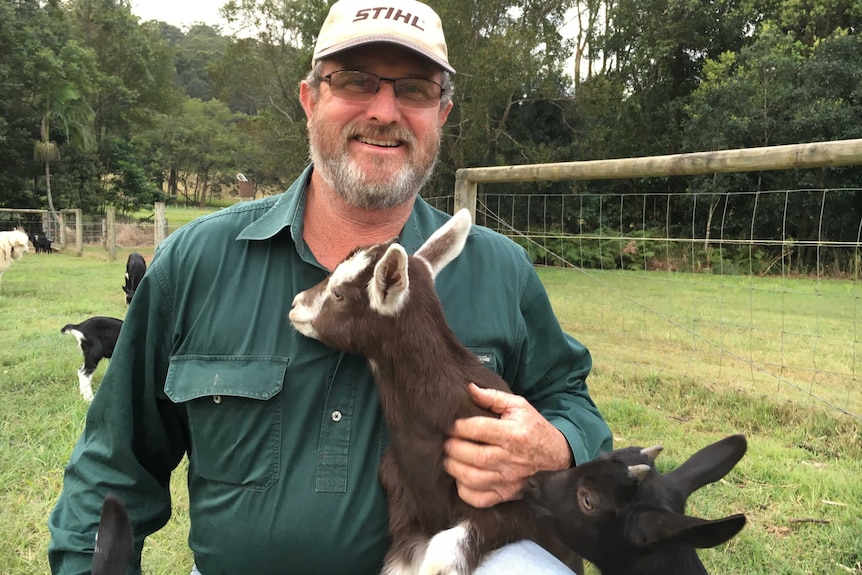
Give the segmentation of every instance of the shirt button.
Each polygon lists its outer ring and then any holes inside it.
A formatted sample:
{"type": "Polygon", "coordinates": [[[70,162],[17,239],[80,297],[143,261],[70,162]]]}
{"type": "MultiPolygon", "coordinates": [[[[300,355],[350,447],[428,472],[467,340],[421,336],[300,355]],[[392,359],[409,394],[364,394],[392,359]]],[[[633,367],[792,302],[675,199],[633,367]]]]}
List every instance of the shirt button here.
{"type": "Polygon", "coordinates": [[[342,413],[338,410],[332,411],[331,418],[333,422],[339,422],[342,418],[342,413]]]}
{"type": "Polygon", "coordinates": [[[216,404],[220,404],[222,400],[222,396],[220,395],[214,395],[213,398],[213,402],[216,404]]]}

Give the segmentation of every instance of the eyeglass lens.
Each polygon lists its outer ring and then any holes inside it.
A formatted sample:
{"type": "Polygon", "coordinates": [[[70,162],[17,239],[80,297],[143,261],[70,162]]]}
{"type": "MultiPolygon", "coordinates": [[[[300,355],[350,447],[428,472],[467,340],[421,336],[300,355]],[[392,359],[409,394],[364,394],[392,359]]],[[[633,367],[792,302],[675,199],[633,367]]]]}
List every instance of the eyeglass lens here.
{"type": "Polygon", "coordinates": [[[331,91],[335,96],[346,99],[365,101],[369,100],[379,91],[381,82],[386,81],[393,82],[395,95],[402,104],[412,107],[430,107],[438,104],[442,94],[442,87],[437,83],[430,80],[418,78],[389,78],[366,72],[346,70],[338,70],[327,75],[322,78],[329,82],[331,91]]]}

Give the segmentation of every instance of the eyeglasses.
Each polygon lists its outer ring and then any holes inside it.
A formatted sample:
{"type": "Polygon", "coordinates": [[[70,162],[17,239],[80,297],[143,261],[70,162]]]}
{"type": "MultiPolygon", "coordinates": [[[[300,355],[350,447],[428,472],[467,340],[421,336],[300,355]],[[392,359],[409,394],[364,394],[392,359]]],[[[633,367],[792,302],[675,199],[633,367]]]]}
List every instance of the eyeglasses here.
{"type": "Polygon", "coordinates": [[[338,70],[322,77],[321,80],[329,83],[332,94],[340,98],[358,101],[369,101],[379,90],[382,81],[393,82],[395,96],[403,106],[418,108],[427,108],[439,105],[444,89],[439,83],[430,80],[418,78],[394,78],[382,77],[372,73],[352,70],[338,70]]]}

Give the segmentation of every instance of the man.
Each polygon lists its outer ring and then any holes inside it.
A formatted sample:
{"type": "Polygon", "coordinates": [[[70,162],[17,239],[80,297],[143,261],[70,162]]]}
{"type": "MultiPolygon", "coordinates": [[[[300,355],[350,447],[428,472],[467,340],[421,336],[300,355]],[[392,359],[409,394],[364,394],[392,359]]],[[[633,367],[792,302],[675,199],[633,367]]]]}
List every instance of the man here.
{"type": "MultiPolygon", "coordinates": [[[[312,163],[283,195],[245,204],[199,219],[173,234],[161,245],[132,301],[112,360],[89,411],[85,430],[64,473],[64,490],[49,521],[52,537],[48,555],[54,574],[88,574],[101,499],[111,490],[127,502],[138,541],[132,563],[139,569],[143,538],[163,526],[170,514],[169,475],[187,453],[189,458],[190,544],[196,561],[195,574],[338,573],[378,573],[387,544],[386,504],[375,473],[387,441],[373,381],[363,358],[339,353],[297,333],[285,319],[294,295],[322,280],[353,248],[394,238],[412,252],[447,218],[416,196],[436,163],[443,125],[451,108],[451,68],[440,20],[430,8],[413,0],[373,3],[342,0],[333,5],[315,46],[312,71],[299,89],[307,116],[312,163]]],[[[476,391],[474,400],[502,417],[459,420],[446,447],[446,467],[465,502],[484,507],[518,497],[527,477],[540,469],[562,469],[610,449],[610,432],[590,398],[584,381],[592,364],[586,348],[562,332],[536,274],[522,250],[501,236],[489,232],[476,235],[438,281],[438,291],[455,334],[522,396],[476,391]]],[[[499,549],[479,570],[484,573],[532,572],[564,573],[564,567],[537,546],[522,542],[499,549]]]]}

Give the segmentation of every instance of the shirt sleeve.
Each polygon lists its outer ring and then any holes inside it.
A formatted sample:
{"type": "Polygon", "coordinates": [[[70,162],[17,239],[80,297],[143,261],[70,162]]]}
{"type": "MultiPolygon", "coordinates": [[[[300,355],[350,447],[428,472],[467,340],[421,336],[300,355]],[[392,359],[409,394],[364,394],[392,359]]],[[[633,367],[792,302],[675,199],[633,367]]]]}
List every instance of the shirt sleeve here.
{"type": "Polygon", "coordinates": [[[546,291],[532,265],[528,261],[524,271],[524,281],[520,303],[523,337],[518,348],[520,355],[513,389],[522,394],[554,425],[564,434],[570,446],[575,464],[581,464],[612,450],[612,433],[590,396],[586,381],[592,366],[591,354],[584,345],[563,331],[553,311],[546,291]]]}
{"type": "Polygon", "coordinates": [[[135,533],[135,544],[130,573],[139,573],[141,552],[145,537],[164,526],[172,513],[169,486],[171,473],[186,452],[186,439],[181,417],[163,392],[172,337],[168,302],[159,289],[159,271],[155,263],[144,277],[127,312],[113,356],[88,411],[84,430],[73,451],[64,473],[63,490],[48,520],[51,539],[47,550],[52,573],[64,575],[87,575],[91,572],[92,557],[102,502],[107,492],[113,492],[126,502],[135,533]]]}

